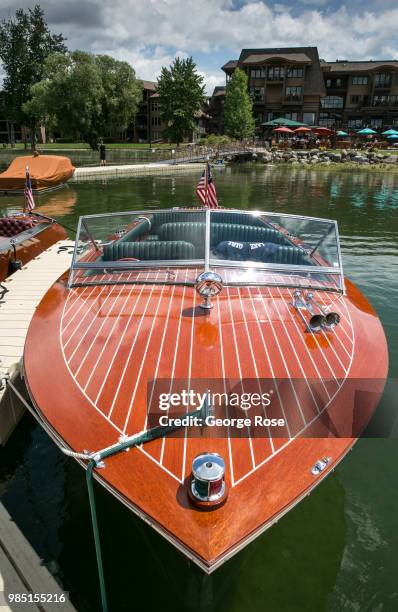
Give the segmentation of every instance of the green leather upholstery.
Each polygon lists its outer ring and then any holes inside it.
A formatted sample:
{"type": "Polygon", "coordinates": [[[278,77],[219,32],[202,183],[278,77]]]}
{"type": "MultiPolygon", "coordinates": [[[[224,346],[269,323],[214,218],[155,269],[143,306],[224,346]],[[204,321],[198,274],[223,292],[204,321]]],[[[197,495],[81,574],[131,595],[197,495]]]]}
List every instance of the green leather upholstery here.
{"type": "MultiPolygon", "coordinates": [[[[221,242],[227,240],[247,242],[272,242],[278,244],[287,244],[286,240],[278,231],[268,227],[260,227],[226,223],[212,223],[210,228],[211,236],[211,248],[221,242]]],[[[197,222],[182,222],[178,223],[165,223],[158,228],[159,240],[185,240],[192,243],[197,247],[203,247],[205,239],[205,223],[197,222]]]]}
{"type": "Polygon", "coordinates": [[[303,250],[297,247],[293,246],[288,246],[280,245],[278,249],[274,256],[269,259],[269,263],[276,263],[296,265],[313,265],[310,259],[303,250]]]}
{"type": "Polygon", "coordinates": [[[194,245],[184,241],[152,241],[130,242],[122,242],[118,241],[104,247],[103,261],[114,261],[124,258],[136,258],[140,260],[172,260],[195,259],[195,250],[194,245]]]}
{"type": "MultiPolygon", "coordinates": [[[[198,222],[205,223],[205,213],[202,211],[169,211],[162,213],[153,213],[153,227],[157,228],[165,223],[198,222]]],[[[264,223],[259,218],[242,213],[222,211],[213,214],[211,223],[229,223],[246,225],[264,227],[264,223]]]]}
{"type": "Polygon", "coordinates": [[[153,214],[147,214],[149,215],[142,216],[137,222],[134,227],[129,230],[124,234],[117,240],[118,243],[123,242],[133,241],[143,234],[149,232],[151,228],[153,218],[153,214]]]}

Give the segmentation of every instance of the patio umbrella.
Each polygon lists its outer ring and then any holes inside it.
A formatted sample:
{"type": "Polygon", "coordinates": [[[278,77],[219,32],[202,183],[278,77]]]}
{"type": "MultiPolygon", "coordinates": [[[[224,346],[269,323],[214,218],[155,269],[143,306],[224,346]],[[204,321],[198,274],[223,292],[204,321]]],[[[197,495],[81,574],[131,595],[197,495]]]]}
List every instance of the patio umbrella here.
{"type": "Polygon", "coordinates": [[[388,136],[387,137],[388,140],[394,140],[398,139],[398,133],[394,134],[391,134],[388,136]]]}
{"type": "Polygon", "coordinates": [[[311,132],[311,129],[307,127],[303,126],[301,127],[299,127],[294,130],[295,133],[306,133],[311,132]]]}
{"type": "Polygon", "coordinates": [[[304,126],[305,124],[293,120],[282,118],[278,118],[261,124],[262,126],[271,127],[286,126],[293,127],[297,127],[304,126]]]}
{"type": "Polygon", "coordinates": [[[357,134],[361,135],[365,135],[365,136],[369,135],[373,135],[378,133],[374,130],[370,128],[365,128],[363,129],[358,131],[357,134]]]}
{"type": "Polygon", "coordinates": [[[316,134],[323,135],[331,135],[333,132],[334,131],[329,128],[325,127],[320,127],[314,126],[316,127],[312,127],[312,129],[316,134]]]}
{"type": "Polygon", "coordinates": [[[346,137],[350,135],[346,132],[341,130],[337,132],[337,136],[342,137],[346,137]]]}
{"type": "Polygon", "coordinates": [[[397,131],[393,129],[389,129],[383,132],[382,131],[382,135],[387,136],[394,135],[398,135],[398,131],[397,131]]]}
{"type": "Polygon", "coordinates": [[[279,133],[289,133],[291,134],[295,132],[287,127],[279,127],[277,128],[276,128],[272,131],[279,133]]]}

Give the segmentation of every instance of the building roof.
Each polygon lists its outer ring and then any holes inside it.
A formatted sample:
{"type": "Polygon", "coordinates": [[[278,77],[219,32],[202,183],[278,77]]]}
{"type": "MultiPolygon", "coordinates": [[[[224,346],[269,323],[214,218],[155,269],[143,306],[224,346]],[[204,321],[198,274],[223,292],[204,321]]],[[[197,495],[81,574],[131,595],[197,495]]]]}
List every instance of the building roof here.
{"type": "Polygon", "coordinates": [[[274,59],[277,60],[283,60],[291,62],[304,63],[311,63],[311,59],[307,55],[303,53],[260,53],[258,54],[253,54],[246,57],[242,60],[242,64],[256,64],[274,59]]]}
{"type": "Polygon", "coordinates": [[[289,47],[287,48],[242,49],[237,65],[245,66],[249,63],[255,63],[254,58],[261,57],[258,61],[260,63],[268,60],[277,59],[294,63],[305,63],[307,66],[305,74],[305,78],[304,95],[317,95],[326,96],[323,74],[321,68],[317,47],[289,47]]]}
{"type": "Polygon", "coordinates": [[[212,94],[212,98],[220,96],[224,96],[226,91],[226,86],[215,86],[215,87],[212,94]]]}
{"type": "Polygon", "coordinates": [[[156,90],[156,83],[151,81],[141,80],[141,82],[143,86],[144,89],[146,89],[154,91],[156,90]]]}
{"type": "Polygon", "coordinates": [[[321,67],[324,71],[333,72],[367,72],[382,68],[389,68],[398,69],[398,60],[379,60],[375,61],[371,60],[363,61],[352,61],[338,60],[335,62],[327,62],[321,59],[321,67]]]}
{"type": "Polygon", "coordinates": [[[231,60],[222,66],[222,70],[226,71],[224,70],[232,69],[236,68],[238,64],[238,60],[231,60]]]}

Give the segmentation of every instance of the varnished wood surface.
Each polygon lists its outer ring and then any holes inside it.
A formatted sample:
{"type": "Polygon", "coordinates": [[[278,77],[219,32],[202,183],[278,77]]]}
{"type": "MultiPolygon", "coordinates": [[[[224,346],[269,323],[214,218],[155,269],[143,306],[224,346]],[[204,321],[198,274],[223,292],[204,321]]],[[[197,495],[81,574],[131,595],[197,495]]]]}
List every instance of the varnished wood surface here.
{"type": "Polygon", "coordinates": [[[115,286],[66,288],[66,275],[46,295],[33,318],[26,341],[24,361],[28,387],[33,400],[49,424],[73,450],[97,450],[115,442],[121,434],[131,435],[146,426],[147,382],[155,378],[270,378],[303,379],[299,389],[292,387],[274,407],[288,422],[285,438],[213,439],[210,433],[201,438],[164,438],[106,460],[106,469],[98,471],[98,476],[110,489],[118,492],[129,505],[147,517],[161,531],[205,567],[212,568],[293,505],[325,476],[314,478],[310,469],[320,457],[331,456],[331,469],[353,444],[359,431],[368,421],[377,404],[387,372],[388,358],[384,332],[374,311],[355,286],[348,281],[346,297],[316,291],[315,297],[323,307],[332,306],[341,316],[341,324],[333,331],[316,335],[304,332],[303,325],[290,304],[293,290],[274,288],[224,288],[209,315],[204,317],[198,306],[198,299],[192,287],[124,284],[115,286]],[[186,484],[193,456],[204,450],[218,451],[226,460],[229,495],[227,503],[213,512],[202,512],[192,507],[188,499],[186,484]],[[305,386],[305,379],[322,378],[328,381],[316,399],[305,386]],[[321,427],[329,429],[328,437],[299,438],[300,434],[318,434],[321,427]],[[363,379],[363,392],[346,383],[354,379],[363,379]],[[374,379],[373,395],[368,395],[369,379],[374,379]]]}
{"type": "MultiPolygon", "coordinates": [[[[50,223],[45,227],[40,232],[21,243],[16,245],[16,257],[24,265],[39,255],[51,246],[60,240],[67,239],[67,233],[63,227],[56,223],[50,223]]],[[[7,278],[9,271],[9,264],[14,258],[14,253],[12,249],[5,252],[0,252],[0,282],[7,278]]]]}

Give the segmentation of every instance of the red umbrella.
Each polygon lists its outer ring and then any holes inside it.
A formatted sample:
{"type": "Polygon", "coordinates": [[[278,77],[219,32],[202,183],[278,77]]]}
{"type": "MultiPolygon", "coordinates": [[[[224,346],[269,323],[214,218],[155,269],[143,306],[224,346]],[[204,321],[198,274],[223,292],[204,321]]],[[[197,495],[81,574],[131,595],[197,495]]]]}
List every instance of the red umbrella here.
{"type": "Polygon", "coordinates": [[[330,129],[326,127],[315,127],[313,129],[316,134],[323,135],[329,135],[333,134],[333,130],[330,129]]]}
{"type": "Polygon", "coordinates": [[[294,131],[286,127],[278,127],[273,130],[274,132],[283,133],[294,133],[294,131]]]}
{"type": "Polygon", "coordinates": [[[307,127],[301,126],[303,127],[299,127],[294,130],[295,133],[306,133],[311,132],[311,129],[307,127]]]}

